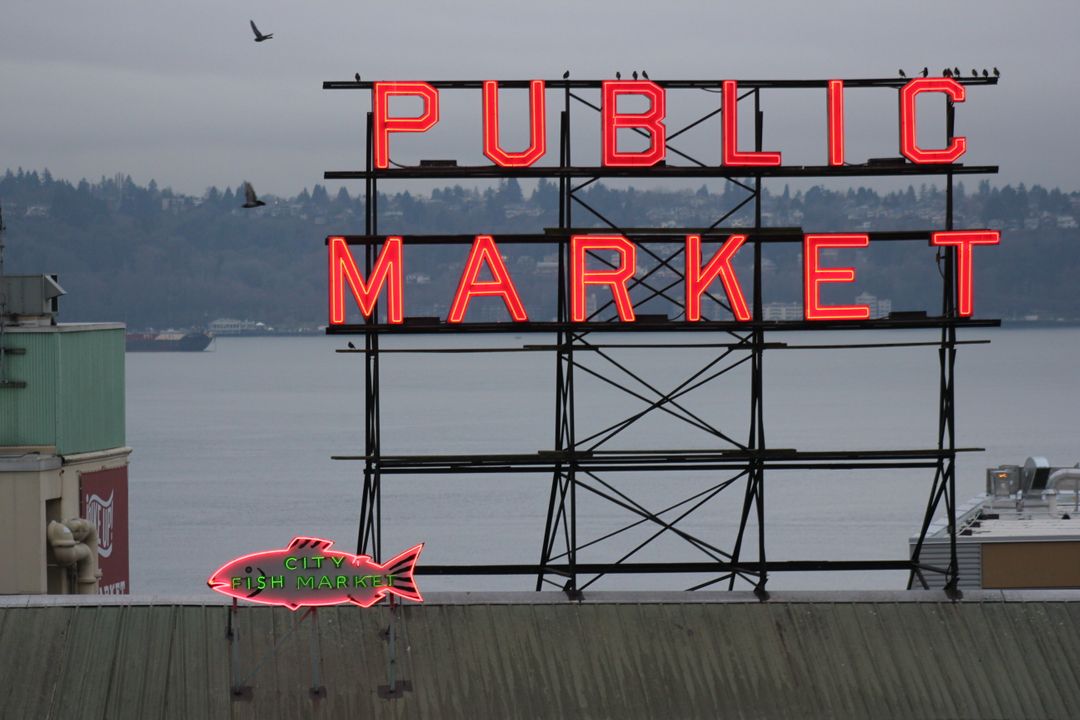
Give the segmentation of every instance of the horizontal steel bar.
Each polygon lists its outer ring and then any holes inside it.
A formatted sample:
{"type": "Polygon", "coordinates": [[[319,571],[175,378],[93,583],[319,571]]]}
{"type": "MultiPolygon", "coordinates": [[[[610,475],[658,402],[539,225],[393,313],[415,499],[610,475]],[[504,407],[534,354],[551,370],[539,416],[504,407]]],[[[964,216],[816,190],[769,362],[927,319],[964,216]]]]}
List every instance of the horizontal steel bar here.
{"type": "MultiPolygon", "coordinates": [[[[565,464],[555,463],[528,466],[506,465],[467,466],[463,465],[396,465],[387,467],[377,463],[373,463],[383,475],[442,475],[465,474],[474,475],[497,474],[530,474],[541,473],[550,477],[551,473],[566,468],[565,464]]],[[[737,470],[747,468],[751,461],[742,461],[682,463],[669,460],[659,460],[651,462],[606,465],[603,461],[575,464],[576,469],[598,473],[633,472],[700,472],[737,470]]],[[[937,461],[852,462],[848,463],[830,462],[781,464],[765,461],[759,464],[765,470],[841,471],[864,470],[915,470],[934,469],[938,465],[937,461]]],[[[351,460],[356,458],[345,456],[331,456],[336,460],[351,460]]]]}
{"type": "Polygon", "coordinates": [[[689,322],[681,320],[639,320],[632,322],[591,322],[573,323],[553,321],[445,323],[392,324],[380,323],[331,325],[326,328],[326,335],[403,334],[478,333],[555,333],[559,331],[619,333],[626,332],[691,332],[714,331],[738,332],[759,328],[768,331],[869,330],[878,329],[933,329],[946,327],[967,328],[1000,327],[1000,319],[926,317],[917,318],[840,321],[711,321],[689,322]]]}
{"type": "MultiPolygon", "coordinates": [[[[520,463],[557,461],[564,462],[574,461],[579,463],[596,458],[602,458],[606,461],[625,459],[635,460],[646,457],[715,459],[722,458],[786,460],[865,459],[922,459],[948,457],[952,451],[933,448],[903,449],[802,451],[790,448],[733,449],[672,449],[626,450],[539,451],[534,453],[445,454],[411,455],[381,454],[381,460],[384,464],[399,460],[447,461],[452,462],[509,462],[520,463]]],[[[334,459],[378,459],[373,456],[338,456],[334,459]]],[[[957,448],[954,452],[973,452],[985,449],[973,448],[957,448]]]]}
{"type": "MultiPolygon", "coordinates": [[[[678,573],[710,573],[735,571],[757,574],[763,564],[751,561],[736,562],[608,563],[577,563],[574,568],[578,574],[655,574],[678,573]]],[[[547,573],[568,576],[572,570],[569,564],[504,564],[446,565],[417,565],[414,571],[415,575],[446,576],[469,575],[532,575],[547,573]]],[[[913,569],[914,563],[908,560],[793,560],[789,561],[768,561],[764,564],[767,572],[847,571],[889,571],[913,569]]]]}
{"type": "MultiPolygon", "coordinates": [[[[350,234],[326,236],[323,244],[328,244],[331,237],[342,237],[348,245],[380,245],[390,236],[402,237],[408,245],[471,245],[479,234],[491,235],[501,244],[566,244],[573,235],[608,234],[615,232],[632,239],[639,244],[655,243],[664,244],[683,243],[687,235],[699,235],[704,242],[722,242],[735,233],[753,241],[759,240],[765,243],[801,243],[804,239],[804,230],[798,227],[768,228],[755,229],[743,227],[717,228],[687,228],[671,229],[649,228],[620,228],[616,231],[604,228],[591,227],[566,229],[548,228],[542,233],[504,233],[430,234],[390,233],[371,235],[350,234]]],[[[917,241],[930,243],[931,237],[937,230],[905,230],[901,231],[868,231],[857,233],[867,235],[872,242],[895,241],[917,241]]],[[[852,231],[841,231],[850,235],[852,231]]]]}
{"type": "Polygon", "coordinates": [[[576,167],[540,166],[507,168],[493,165],[473,166],[413,166],[371,170],[341,170],[324,172],[324,180],[395,179],[438,179],[515,177],[528,178],[584,177],[667,178],[738,178],[771,177],[788,178],[963,175],[972,174],[996,174],[999,166],[952,164],[920,164],[906,163],[898,159],[895,164],[856,164],[841,166],[772,166],[768,167],[688,166],[661,165],[649,167],[576,167]]]}
{"type": "MultiPolygon", "coordinates": [[[[729,78],[736,80],[740,90],[755,88],[768,89],[826,88],[831,79],[745,79],[729,78]]],[[[723,79],[662,79],[650,78],[651,82],[665,88],[690,90],[703,88],[722,89],[723,79]]],[[[846,88],[866,88],[870,87],[901,88],[914,78],[889,77],[885,78],[853,78],[843,79],[846,88]]],[[[546,87],[552,89],[599,89],[603,83],[616,79],[561,79],[544,80],[546,87]]],[[[354,80],[324,81],[322,85],[323,89],[340,90],[371,90],[376,81],[362,80],[358,82],[354,80]]],[[[485,80],[428,80],[427,83],[438,89],[481,89],[485,80]]],[[[956,77],[956,81],[964,85],[997,85],[998,77],[956,77]]],[[[497,80],[500,88],[528,88],[532,80],[497,80]]],[[[379,82],[393,82],[391,79],[379,82]]]]}
{"type": "MultiPolygon", "coordinates": [[[[519,347],[419,348],[400,348],[369,350],[362,348],[338,348],[334,352],[345,354],[435,354],[502,353],[525,352],[552,352],[562,349],[559,345],[550,344],[546,345],[524,345],[519,347]]],[[[690,349],[694,348],[705,349],[753,350],[755,346],[748,340],[747,342],[718,343],[631,344],[591,344],[574,346],[574,352],[594,352],[605,349],[620,348],[655,349],[690,349]]],[[[774,343],[761,343],[758,349],[781,349],[787,347],[786,343],[774,343]]],[[[958,341],[957,344],[981,341],[958,341]]],[[[917,344],[939,344],[937,343],[913,343],[917,344]]],[[[803,349],[817,346],[803,346],[803,349]]]]}
{"type": "Polygon", "coordinates": [[[769,470],[837,471],[935,468],[940,460],[954,457],[958,453],[981,452],[982,448],[935,449],[921,450],[841,451],[747,450],[690,451],[670,450],[594,452],[544,452],[533,454],[441,455],[395,455],[378,457],[362,455],[334,455],[331,460],[370,461],[381,474],[407,475],[462,474],[547,474],[573,467],[581,471],[604,472],[686,472],[739,469],[754,464],[769,470]]]}

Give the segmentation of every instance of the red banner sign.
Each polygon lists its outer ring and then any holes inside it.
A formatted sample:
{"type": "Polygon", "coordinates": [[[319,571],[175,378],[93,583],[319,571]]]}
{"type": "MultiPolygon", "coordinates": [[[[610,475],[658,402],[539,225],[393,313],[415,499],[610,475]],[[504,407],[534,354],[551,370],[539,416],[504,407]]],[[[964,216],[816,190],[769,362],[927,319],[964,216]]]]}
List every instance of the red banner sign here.
{"type": "Polygon", "coordinates": [[[91,472],[80,473],[80,515],[97,527],[99,566],[102,574],[99,587],[102,594],[126,594],[130,593],[128,538],[128,489],[127,466],[91,472]]]}

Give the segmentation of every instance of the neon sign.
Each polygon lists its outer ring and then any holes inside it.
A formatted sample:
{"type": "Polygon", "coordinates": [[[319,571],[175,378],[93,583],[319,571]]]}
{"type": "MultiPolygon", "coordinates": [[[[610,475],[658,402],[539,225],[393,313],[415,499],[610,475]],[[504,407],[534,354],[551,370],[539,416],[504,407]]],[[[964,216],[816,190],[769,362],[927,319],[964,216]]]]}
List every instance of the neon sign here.
{"type": "MultiPolygon", "coordinates": [[[[650,80],[616,80],[601,82],[601,162],[604,167],[651,167],[667,159],[666,89],[650,80]],[[617,136],[620,129],[640,130],[649,138],[649,149],[642,151],[622,151],[618,149],[617,136]],[[622,96],[640,96],[648,101],[648,109],[641,113],[620,112],[618,105],[622,96]]],[[[373,153],[374,166],[379,169],[389,168],[390,137],[392,133],[425,133],[439,122],[439,89],[426,82],[393,81],[372,83],[372,105],[374,124],[373,153]],[[403,116],[392,114],[389,101],[394,97],[411,97],[421,100],[422,109],[419,115],[403,116]]],[[[541,80],[529,80],[529,146],[525,150],[510,152],[502,149],[499,140],[499,83],[489,80],[482,83],[481,113],[483,132],[483,152],[497,167],[530,167],[547,154],[545,111],[546,83],[541,80]]],[[[921,148],[916,141],[916,98],[923,93],[943,93],[952,103],[963,103],[966,98],[965,85],[950,77],[921,77],[910,80],[899,89],[900,153],[913,164],[924,165],[956,163],[967,151],[967,139],[962,136],[952,137],[946,148],[921,148]]],[[[724,80],[721,84],[722,131],[721,135],[722,165],[736,167],[776,167],[782,165],[782,152],[739,150],[738,104],[739,90],[737,80],[724,80]]],[[[826,85],[827,156],[830,167],[844,165],[844,81],[831,79],[826,85]]]]}
{"type": "MultiPolygon", "coordinates": [[[[385,294],[389,324],[402,324],[404,309],[402,243],[406,241],[401,236],[387,236],[367,282],[343,236],[328,237],[330,260],[330,325],[345,325],[346,287],[351,292],[364,318],[372,318],[378,295],[385,294]]],[[[570,319],[576,323],[587,322],[586,293],[589,286],[607,287],[621,322],[634,322],[636,317],[628,286],[636,272],[636,244],[619,234],[574,234],[570,239],[570,319]],[[589,254],[612,252],[618,259],[605,268],[588,267],[589,254]]],[[[868,305],[823,305],[819,297],[822,283],[854,283],[857,274],[854,267],[822,267],[820,249],[864,249],[870,245],[869,234],[819,234],[803,235],[804,318],[809,321],[864,320],[870,318],[868,305]]],[[[497,245],[495,236],[479,235],[475,238],[452,301],[448,323],[462,324],[471,297],[494,296],[502,299],[513,322],[529,321],[528,314],[497,245]],[[481,268],[486,265],[494,280],[478,280],[481,268]]],[[[701,236],[692,234],[685,236],[686,280],[686,322],[701,322],[700,297],[717,279],[725,290],[735,322],[749,322],[753,319],[732,261],[748,237],[742,234],[731,234],[706,265],[701,267],[701,236]]],[[[938,231],[931,234],[931,246],[956,247],[958,260],[958,305],[960,317],[971,317],[974,305],[973,274],[973,248],[978,245],[998,245],[1001,233],[992,230],[938,231]]]]}
{"type": "MultiPolygon", "coordinates": [[[[492,165],[467,169],[488,178],[507,173],[531,177],[544,176],[549,169],[571,177],[587,177],[564,156],[557,165],[537,165],[548,153],[545,97],[552,90],[565,92],[567,104],[576,86],[599,89],[600,143],[600,176],[606,167],[615,176],[679,175],[684,167],[667,166],[668,142],[696,123],[667,133],[668,92],[673,89],[718,88],[721,106],[707,116],[721,115],[719,167],[744,168],[767,174],[786,172],[780,150],[762,150],[760,121],[739,135],[739,100],[767,85],[764,81],[743,81],[744,95],[735,79],[708,82],[633,80],[565,81],[371,82],[356,85],[371,89],[370,177],[387,177],[416,168],[390,167],[390,137],[396,133],[425,133],[439,122],[439,87],[472,87],[480,90],[483,152],[492,165]],[[508,88],[528,91],[528,146],[507,150],[500,143],[500,94],[508,88]],[[641,134],[649,142],[645,150],[620,149],[620,132],[641,134]],[[420,112],[404,113],[391,109],[391,99],[401,97],[419,101],[420,112]],[[626,99],[636,99],[646,109],[635,113],[619,106],[626,99]]],[[[951,173],[965,168],[955,164],[967,153],[968,139],[951,133],[953,104],[966,102],[966,85],[980,80],[945,77],[921,77],[902,81],[794,81],[801,87],[819,87],[825,101],[825,166],[796,168],[802,176],[850,174],[845,142],[845,94],[849,89],[886,82],[898,94],[899,154],[885,163],[867,162],[864,174],[874,174],[876,165],[888,168],[887,174],[951,173]],[[917,140],[917,99],[932,93],[946,96],[949,132],[943,147],[923,147],[917,140]]],[[[631,290],[645,285],[652,271],[637,268],[638,245],[613,225],[610,233],[568,231],[548,237],[564,244],[559,285],[569,323],[589,323],[598,315],[589,311],[590,291],[604,295],[603,308],[615,307],[619,323],[638,322],[631,290]]],[[[347,325],[348,296],[367,323],[405,324],[405,237],[370,234],[363,239],[370,253],[362,259],[351,254],[349,237],[328,237],[329,327],[347,325]]],[[[681,268],[664,260],[664,273],[674,273],[678,281],[650,294],[670,299],[681,293],[685,323],[703,323],[701,299],[722,289],[734,323],[749,323],[763,320],[753,316],[733,261],[743,245],[755,245],[755,263],[761,261],[759,239],[750,230],[704,239],[722,244],[708,259],[702,256],[702,236],[688,230],[683,236],[672,235],[671,244],[683,242],[681,268]]],[[[870,307],[860,304],[824,304],[821,289],[855,283],[857,267],[832,260],[832,254],[857,260],[860,252],[872,246],[873,233],[798,233],[786,241],[802,241],[803,319],[809,322],[857,322],[870,319],[870,307]]],[[[500,310],[514,323],[530,323],[529,311],[500,249],[498,236],[479,232],[456,242],[472,242],[452,296],[436,306],[448,308],[445,324],[461,328],[473,299],[489,297],[503,301],[500,310]]],[[[997,230],[926,231],[931,247],[946,248],[955,262],[955,305],[947,312],[963,319],[974,313],[973,247],[1000,244],[997,230]]],[[[701,162],[688,170],[710,169],[701,162]]],[[[657,257],[645,247],[640,254],[657,257]]],[[[569,128],[568,110],[563,121],[569,128]]]]}
{"type": "Polygon", "coordinates": [[[319,607],[350,603],[366,608],[391,595],[417,602],[424,601],[413,579],[415,565],[424,545],[416,545],[383,564],[376,563],[368,555],[357,555],[331,550],[332,540],[300,536],[294,538],[286,547],[241,556],[227,563],[213,573],[208,580],[208,585],[214,590],[230,597],[268,605],[283,606],[293,610],[303,607],[319,607]]]}

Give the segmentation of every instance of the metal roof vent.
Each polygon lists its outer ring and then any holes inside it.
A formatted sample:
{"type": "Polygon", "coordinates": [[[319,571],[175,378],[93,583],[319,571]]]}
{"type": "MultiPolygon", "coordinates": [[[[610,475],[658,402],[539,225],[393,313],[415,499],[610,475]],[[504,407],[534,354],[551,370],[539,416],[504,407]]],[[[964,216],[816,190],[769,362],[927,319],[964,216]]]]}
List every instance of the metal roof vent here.
{"type": "Polygon", "coordinates": [[[10,326],[26,326],[55,325],[58,312],[58,298],[66,293],[59,284],[57,275],[40,275],[8,276],[0,277],[0,308],[3,323],[10,326]]]}

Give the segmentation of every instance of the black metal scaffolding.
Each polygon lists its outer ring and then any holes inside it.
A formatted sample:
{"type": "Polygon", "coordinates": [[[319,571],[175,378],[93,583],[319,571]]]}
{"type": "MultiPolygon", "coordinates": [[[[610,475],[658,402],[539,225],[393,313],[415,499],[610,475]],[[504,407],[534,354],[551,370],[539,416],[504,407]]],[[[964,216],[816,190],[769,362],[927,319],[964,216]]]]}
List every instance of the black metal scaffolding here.
{"type": "MultiPolygon", "coordinates": [[[[363,246],[364,271],[369,277],[383,238],[378,229],[378,184],[380,180],[539,177],[557,180],[559,197],[558,225],[536,234],[498,234],[498,244],[543,243],[558,246],[557,318],[549,321],[449,323],[433,318],[409,318],[401,325],[386,324],[376,312],[363,323],[329,326],[327,333],[363,335],[363,347],[338,351],[363,354],[365,385],[365,441],[363,454],[335,456],[364,463],[357,549],[381,560],[382,482],[391,476],[431,474],[544,473],[552,478],[537,563],[506,565],[427,565],[416,572],[437,575],[529,575],[537,591],[551,585],[575,596],[608,574],[695,573],[702,577],[692,588],[735,586],[741,580],[763,595],[771,571],[904,570],[925,588],[927,573],[943,574],[947,590],[957,589],[955,466],[958,453],[980,449],[956,446],[953,378],[957,346],[975,341],[958,340],[958,328],[995,327],[1000,321],[958,317],[955,247],[938,250],[943,280],[940,316],[907,315],[863,321],[763,321],[762,250],[769,243],[802,243],[802,229],[763,227],[762,182],[769,177],[943,176],[946,187],[945,230],[953,229],[953,176],[997,171],[996,166],[916,165],[902,159],[841,166],[726,167],[707,164],[672,144],[681,134],[720,113],[719,107],[668,136],[668,158],[679,163],[647,168],[584,167],[572,164],[571,110],[595,113],[601,109],[579,91],[600,88],[600,80],[553,80],[546,87],[564,90],[559,126],[558,164],[518,168],[430,165],[375,169],[372,162],[373,122],[368,113],[365,170],[325,172],[326,179],[359,179],[365,182],[365,234],[345,237],[350,245],[363,246]],[[380,337],[389,333],[546,332],[555,336],[553,345],[523,344],[512,352],[551,352],[555,361],[555,419],[551,446],[530,454],[444,455],[385,455],[381,449],[380,404],[380,337]],[[834,348],[933,345],[939,354],[937,447],[817,451],[770,447],[766,442],[764,358],[766,351],[805,347],[767,339],[774,331],[888,329],[927,328],[941,331],[938,342],[855,343],[845,331],[834,348]],[[769,473],[791,470],[917,469],[934,475],[919,538],[911,558],[876,560],[770,560],[766,558],[765,486],[769,473]],[[589,204],[580,191],[605,178],[715,178],[736,184],[744,195],[706,228],[624,228],[589,204]],[[568,292],[570,236],[599,230],[574,225],[579,213],[638,244],[640,270],[628,284],[637,305],[661,298],[677,309],[675,317],[642,314],[634,323],[619,322],[611,300],[591,309],[586,322],[571,323],[568,292]],[[683,235],[697,232],[704,242],[719,242],[733,232],[744,234],[753,257],[752,322],[713,318],[690,324],[682,315],[683,235]],[[750,369],[749,427],[737,431],[718,427],[687,407],[686,399],[720,377],[745,366],[750,369]],[[621,363],[619,352],[629,347],[710,349],[710,361],[668,390],[621,363]],[[644,404],[642,409],[588,435],[576,425],[575,377],[584,375],[631,395],[644,404]],[[610,449],[610,442],[648,414],[664,414],[711,436],[711,449],[610,449]],[[658,509],[645,507],[619,488],[618,476],[639,473],[708,472],[715,480],[706,489],[658,509]],[[743,494],[738,529],[734,538],[703,538],[688,531],[679,523],[725,491],[743,494]],[[581,493],[618,505],[636,518],[625,527],[605,533],[580,524],[578,510],[581,493]],[[930,521],[944,501],[952,552],[949,567],[931,567],[919,559],[930,521]],[[615,539],[626,530],[650,526],[655,531],[610,562],[581,562],[581,550],[615,539]],[[664,535],[685,541],[689,559],[636,563],[635,555],[664,535]],[[725,226],[744,207],[753,207],[753,227],[725,226]],[[657,333],[643,342],[614,342],[641,332],[657,333]],[[667,334],[693,332],[693,340],[667,334]]],[[[763,148],[762,90],[827,87],[827,80],[769,81],[740,81],[740,101],[754,104],[754,149],[763,148]]],[[[471,244],[474,235],[407,235],[406,244],[471,244]]],[[[872,241],[929,241],[931,231],[868,232],[872,241]]],[[[654,81],[669,90],[720,90],[721,80],[654,81]]],[[[845,79],[845,87],[899,89],[904,79],[845,79]]],[[[479,89],[482,81],[438,81],[430,83],[440,89],[479,89]]],[[[324,82],[325,89],[371,90],[372,82],[324,82]]],[[[713,291],[704,296],[730,314],[726,297],[713,291]]],[[[993,77],[958,80],[967,85],[996,84],[993,77]]],[[[954,113],[947,102],[947,137],[953,137],[954,113]]],[[[528,87],[527,81],[505,81],[499,87],[528,87]]],[[[593,261],[615,267],[603,254],[592,254],[593,261]]],[[[452,352],[448,349],[427,348],[419,352],[452,352]]]]}

